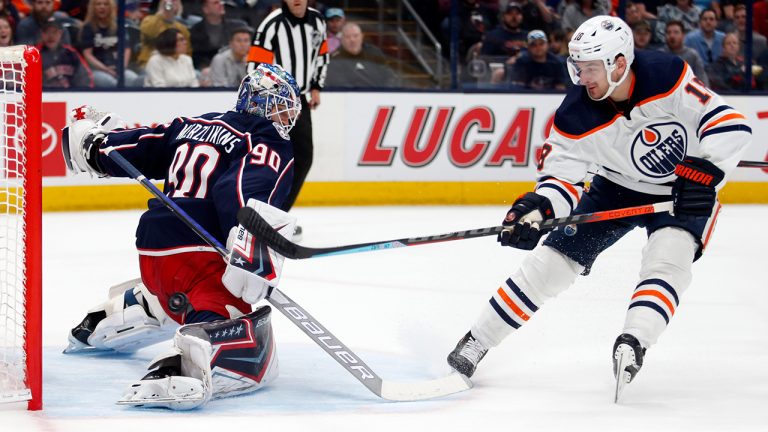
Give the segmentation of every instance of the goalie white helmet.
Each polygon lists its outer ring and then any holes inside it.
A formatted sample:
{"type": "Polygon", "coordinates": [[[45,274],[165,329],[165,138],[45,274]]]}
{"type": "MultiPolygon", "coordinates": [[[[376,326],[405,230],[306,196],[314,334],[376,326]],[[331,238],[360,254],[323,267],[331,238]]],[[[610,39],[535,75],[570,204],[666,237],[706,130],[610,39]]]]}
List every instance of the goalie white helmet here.
{"type": "Polygon", "coordinates": [[[235,111],[252,114],[269,119],[281,126],[286,134],[292,129],[301,111],[300,92],[294,78],[280,66],[262,63],[254,70],[245,76],[240,84],[235,111]]]}
{"type": "Polygon", "coordinates": [[[608,88],[605,94],[598,98],[590,97],[596,100],[602,100],[610,96],[614,89],[624,81],[629,73],[630,67],[634,59],[634,41],[631,29],[621,18],[609,16],[596,16],[586,21],[575,31],[571,40],[568,45],[570,54],[567,63],[569,74],[574,84],[583,85],[598,74],[602,75],[604,70],[607,75],[608,88]],[[612,74],[617,65],[618,56],[623,56],[627,64],[625,71],[617,81],[613,81],[612,74]],[[598,68],[596,61],[602,62],[602,68],[598,68]]]}

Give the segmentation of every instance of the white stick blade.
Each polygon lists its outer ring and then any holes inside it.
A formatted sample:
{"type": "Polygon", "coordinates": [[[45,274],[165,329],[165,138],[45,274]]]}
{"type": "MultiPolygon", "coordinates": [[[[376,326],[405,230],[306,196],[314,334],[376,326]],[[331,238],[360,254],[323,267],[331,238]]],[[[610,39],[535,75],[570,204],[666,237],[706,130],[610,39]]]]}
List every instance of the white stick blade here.
{"type": "Polygon", "coordinates": [[[444,377],[428,381],[414,382],[399,382],[383,381],[381,393],[382,398],[393,401],[413,401],[429,399],[446,396],[467,390],[473,387],[470,380],[461,374],[454,373],[444,377]]]}

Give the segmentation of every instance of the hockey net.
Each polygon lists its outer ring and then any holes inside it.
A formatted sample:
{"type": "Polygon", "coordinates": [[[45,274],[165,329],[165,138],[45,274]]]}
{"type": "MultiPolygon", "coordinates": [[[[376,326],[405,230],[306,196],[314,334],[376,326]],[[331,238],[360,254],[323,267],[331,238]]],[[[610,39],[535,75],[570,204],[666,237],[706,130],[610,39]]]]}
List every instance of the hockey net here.
{"type": "Polygon", "coordinates": [[[35,48],[17,46],[0,49],[0,114],[2,118],[0,125],[0,403],[28,401],[28,408],[35,410],[42,407],[41,340],[41,158],[41,69],[39,52],[35,48]]]}

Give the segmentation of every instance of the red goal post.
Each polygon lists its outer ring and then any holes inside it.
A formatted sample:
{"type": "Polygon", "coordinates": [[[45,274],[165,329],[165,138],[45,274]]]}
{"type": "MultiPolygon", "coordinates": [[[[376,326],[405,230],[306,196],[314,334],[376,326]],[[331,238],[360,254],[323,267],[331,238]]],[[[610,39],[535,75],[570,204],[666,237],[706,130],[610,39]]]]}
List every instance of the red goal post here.
{"type": "Polygon", "coordinates": [[[35,47],[15,46],[0,48],[0,110],[3,120],[0,124],[0,403],[28,401],[28,410],[42,409],[42,215],[41,130],[42,122],[41,57],[35,47]]]}

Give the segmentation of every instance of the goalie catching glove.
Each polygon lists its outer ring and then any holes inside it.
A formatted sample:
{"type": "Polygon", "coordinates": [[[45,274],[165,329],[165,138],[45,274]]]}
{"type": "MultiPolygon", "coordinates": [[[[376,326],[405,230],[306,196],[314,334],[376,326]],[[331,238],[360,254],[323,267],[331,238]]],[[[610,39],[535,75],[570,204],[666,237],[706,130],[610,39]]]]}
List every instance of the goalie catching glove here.
{"type": "Polygon", "coordinates": [[[113,113],[107,113],[99,112],[89,106],[81,106],[70,111],[68,115],[68,126],[62,130],[62,150],[65,162],[69,172],[76,174],[84,172],[92,176],[103,177],[107,176],[103,169],[98,162],[98,154],[99,146],[104,142],[109,131],[126,127],[126,122],[113,113]]]}
{"type": "MultiPolygon", "coordinates": [[[[227,243],[230,253],[227,257],[227,266],[222,281],[226,288],[235,296],[243,299],[246,303],[254,304],[263,299],[268,295],[270,287],[277,286],[283,265],[284,257],[271,250],[245,229],[242,225],[238,225],[230,231],[227,243]]],[[[246,206],[255,209],[278,233],[290,239],[293,234],[296,223],[296,218],[278,209],[267,204],[250,198],[246,206]]]]}
{"type": "Polygon", "coordinates": [[[554,218],[554,211],[548,198],[532,192],[528,192],[517,199],[513,204],[512,208],[508,212],[502,224],[505,228],[499,233],[497,240],[503,246],[508,246],[525,250],[531,250],[537,245],[541,237],[552,230],[549,229],[539,229],[539,224],[541,221],[554,218]]]}
{"type": "Polygon", "coordinates": [[[678,177],[672,188],[672,196],[675,215],[679,217],[694,216],[710,216],[717,200],[716,186],[724,179],[724,172],[708,160],[696,157],[687,157],[676,166],[675,173],[678,177]]]}

